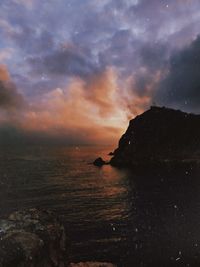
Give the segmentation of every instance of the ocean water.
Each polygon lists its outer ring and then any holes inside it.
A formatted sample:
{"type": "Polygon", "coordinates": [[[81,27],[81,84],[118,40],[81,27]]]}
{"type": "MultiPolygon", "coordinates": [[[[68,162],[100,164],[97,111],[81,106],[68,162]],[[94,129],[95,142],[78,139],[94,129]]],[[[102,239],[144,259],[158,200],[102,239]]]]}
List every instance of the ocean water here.
{"type": "Polygon", "coordinates": [[[115,148],[111,147],[92,146],[66,147],[28,146],[26,147],[3,147],[0,152],[0,214],[2,218],[13,211],[28,207],[38,207],[53,210],[59,215],[66,226],[69,242],[69,255],[71,262],[91,260],[110,261],[124,267],[141,266],[200,266],[200,179],[198,170],[176,170],[169,172],[153,170],[149,172],[137,172],[124,169],[117,169],[105,164],[101,169],[90,164],[96,157],[101,156],[108,159],[107,154],[115,148]]]}

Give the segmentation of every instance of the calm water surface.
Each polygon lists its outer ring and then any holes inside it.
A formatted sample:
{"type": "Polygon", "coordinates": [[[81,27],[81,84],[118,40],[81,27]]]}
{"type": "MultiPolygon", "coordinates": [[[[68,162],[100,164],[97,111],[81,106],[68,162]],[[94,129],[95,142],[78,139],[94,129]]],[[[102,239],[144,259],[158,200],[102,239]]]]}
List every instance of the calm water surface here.
{"type": "Polygon", "coordinates": [[[0,152],[0,215],[4,216],[12,211],[27,207],[39,207],[51,209],[62,215],[63,221],[66,225],[70,242],[70,255],[71,261],[88,260],[102,260],[111,261],[125,267],[138,266],[200,266],[200,188],[199,171],[193,171],[189,170],[169,173],[155,172],[143,174],[114,168],[108,165],[98,168],[89,163],[99,156],[106,158],[108,153],[113,150],[113,147],[88,146],[74,147],[43,147],[33,147],[9,148],[3,148],[0,152]]]}

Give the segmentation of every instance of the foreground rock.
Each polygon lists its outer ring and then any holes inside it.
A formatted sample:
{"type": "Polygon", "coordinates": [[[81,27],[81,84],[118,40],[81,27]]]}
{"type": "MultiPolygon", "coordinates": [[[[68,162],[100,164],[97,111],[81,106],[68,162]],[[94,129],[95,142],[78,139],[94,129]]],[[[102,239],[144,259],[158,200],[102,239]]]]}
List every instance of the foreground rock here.
{"type": "Polygon", "coordinates": [[[99,166],[100,167],[106,164],[106,162],[100,157],[96,159],[93,163],[95,166],[99,166]]]}
{"type": "Polygon", "coordinates": [[[81,262],[79,263],[72,263],[68,266],[71,267],[115,267],[117,266],[110,263],[98,262],[81,262]]]}
{"type": "Polygon", "coordinates": [[[26,210],[12,213],[7,220],[0,220],[0,267],[63,267],[68,266],[66,246],[66,237],[64,227],[56,218],[55,214],[48,211],[40,211],[35,209],[26,210]]]}
{"type": "Polygon", "coordinates": [[[66,235],[64,227],[55,214],[49,211],[33,209],[26,209],[28,210],[18,211],[11,214],[8,219],[0,220],[0,267],[117,267],[110,263],[91,262],[69,263],[68,258],[69,256],[66,247],[66,235]]]}
{"type": "Polygon", "coordinates": [[[200,155],[200,115],[194,115],[163,107],[151,107],[151,109],[138,116],[134,119],[130,121],[128,129],[120,139],[118,148],[114,151],[114,157],[110,160],[111,165],[118,166],[128,166],[132,167],[142,165],[149,166],[162,164],[175,165],[184,163],[189,165],[199,163],[200,155]]]}

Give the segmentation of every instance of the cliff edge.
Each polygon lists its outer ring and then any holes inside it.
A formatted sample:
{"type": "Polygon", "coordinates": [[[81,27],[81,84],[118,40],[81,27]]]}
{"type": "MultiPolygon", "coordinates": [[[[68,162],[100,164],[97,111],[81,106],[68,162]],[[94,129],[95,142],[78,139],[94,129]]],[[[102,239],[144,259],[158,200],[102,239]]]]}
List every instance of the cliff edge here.
{"type": "Polygon", "coordinates": [[[193,162],[197,163],[200,158],[200,115],[189,114],[181,111],[163,107],[152,106],[149,110],[131,120],[127,130],[122,136],[119,142],[118,148],[114,151],[114,155],[110,162],[111,165],[120,167],[142,165],[168,162],[193,162]]]}

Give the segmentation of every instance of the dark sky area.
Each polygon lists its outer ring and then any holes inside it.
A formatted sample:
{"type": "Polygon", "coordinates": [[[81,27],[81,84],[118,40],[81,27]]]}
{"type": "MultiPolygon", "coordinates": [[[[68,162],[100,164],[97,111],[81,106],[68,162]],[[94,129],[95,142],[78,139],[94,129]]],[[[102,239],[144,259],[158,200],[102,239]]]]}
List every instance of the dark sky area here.
{"type": "Polygon", "coordinates": [[[127,127],[129,119],[144,111],[153,103],[163,105],[190,112],[200,113],[200,0],[194,0],[42,0],[0,0],[0,143],[42,142],[51,143],[115,143],[127,127]]]}

